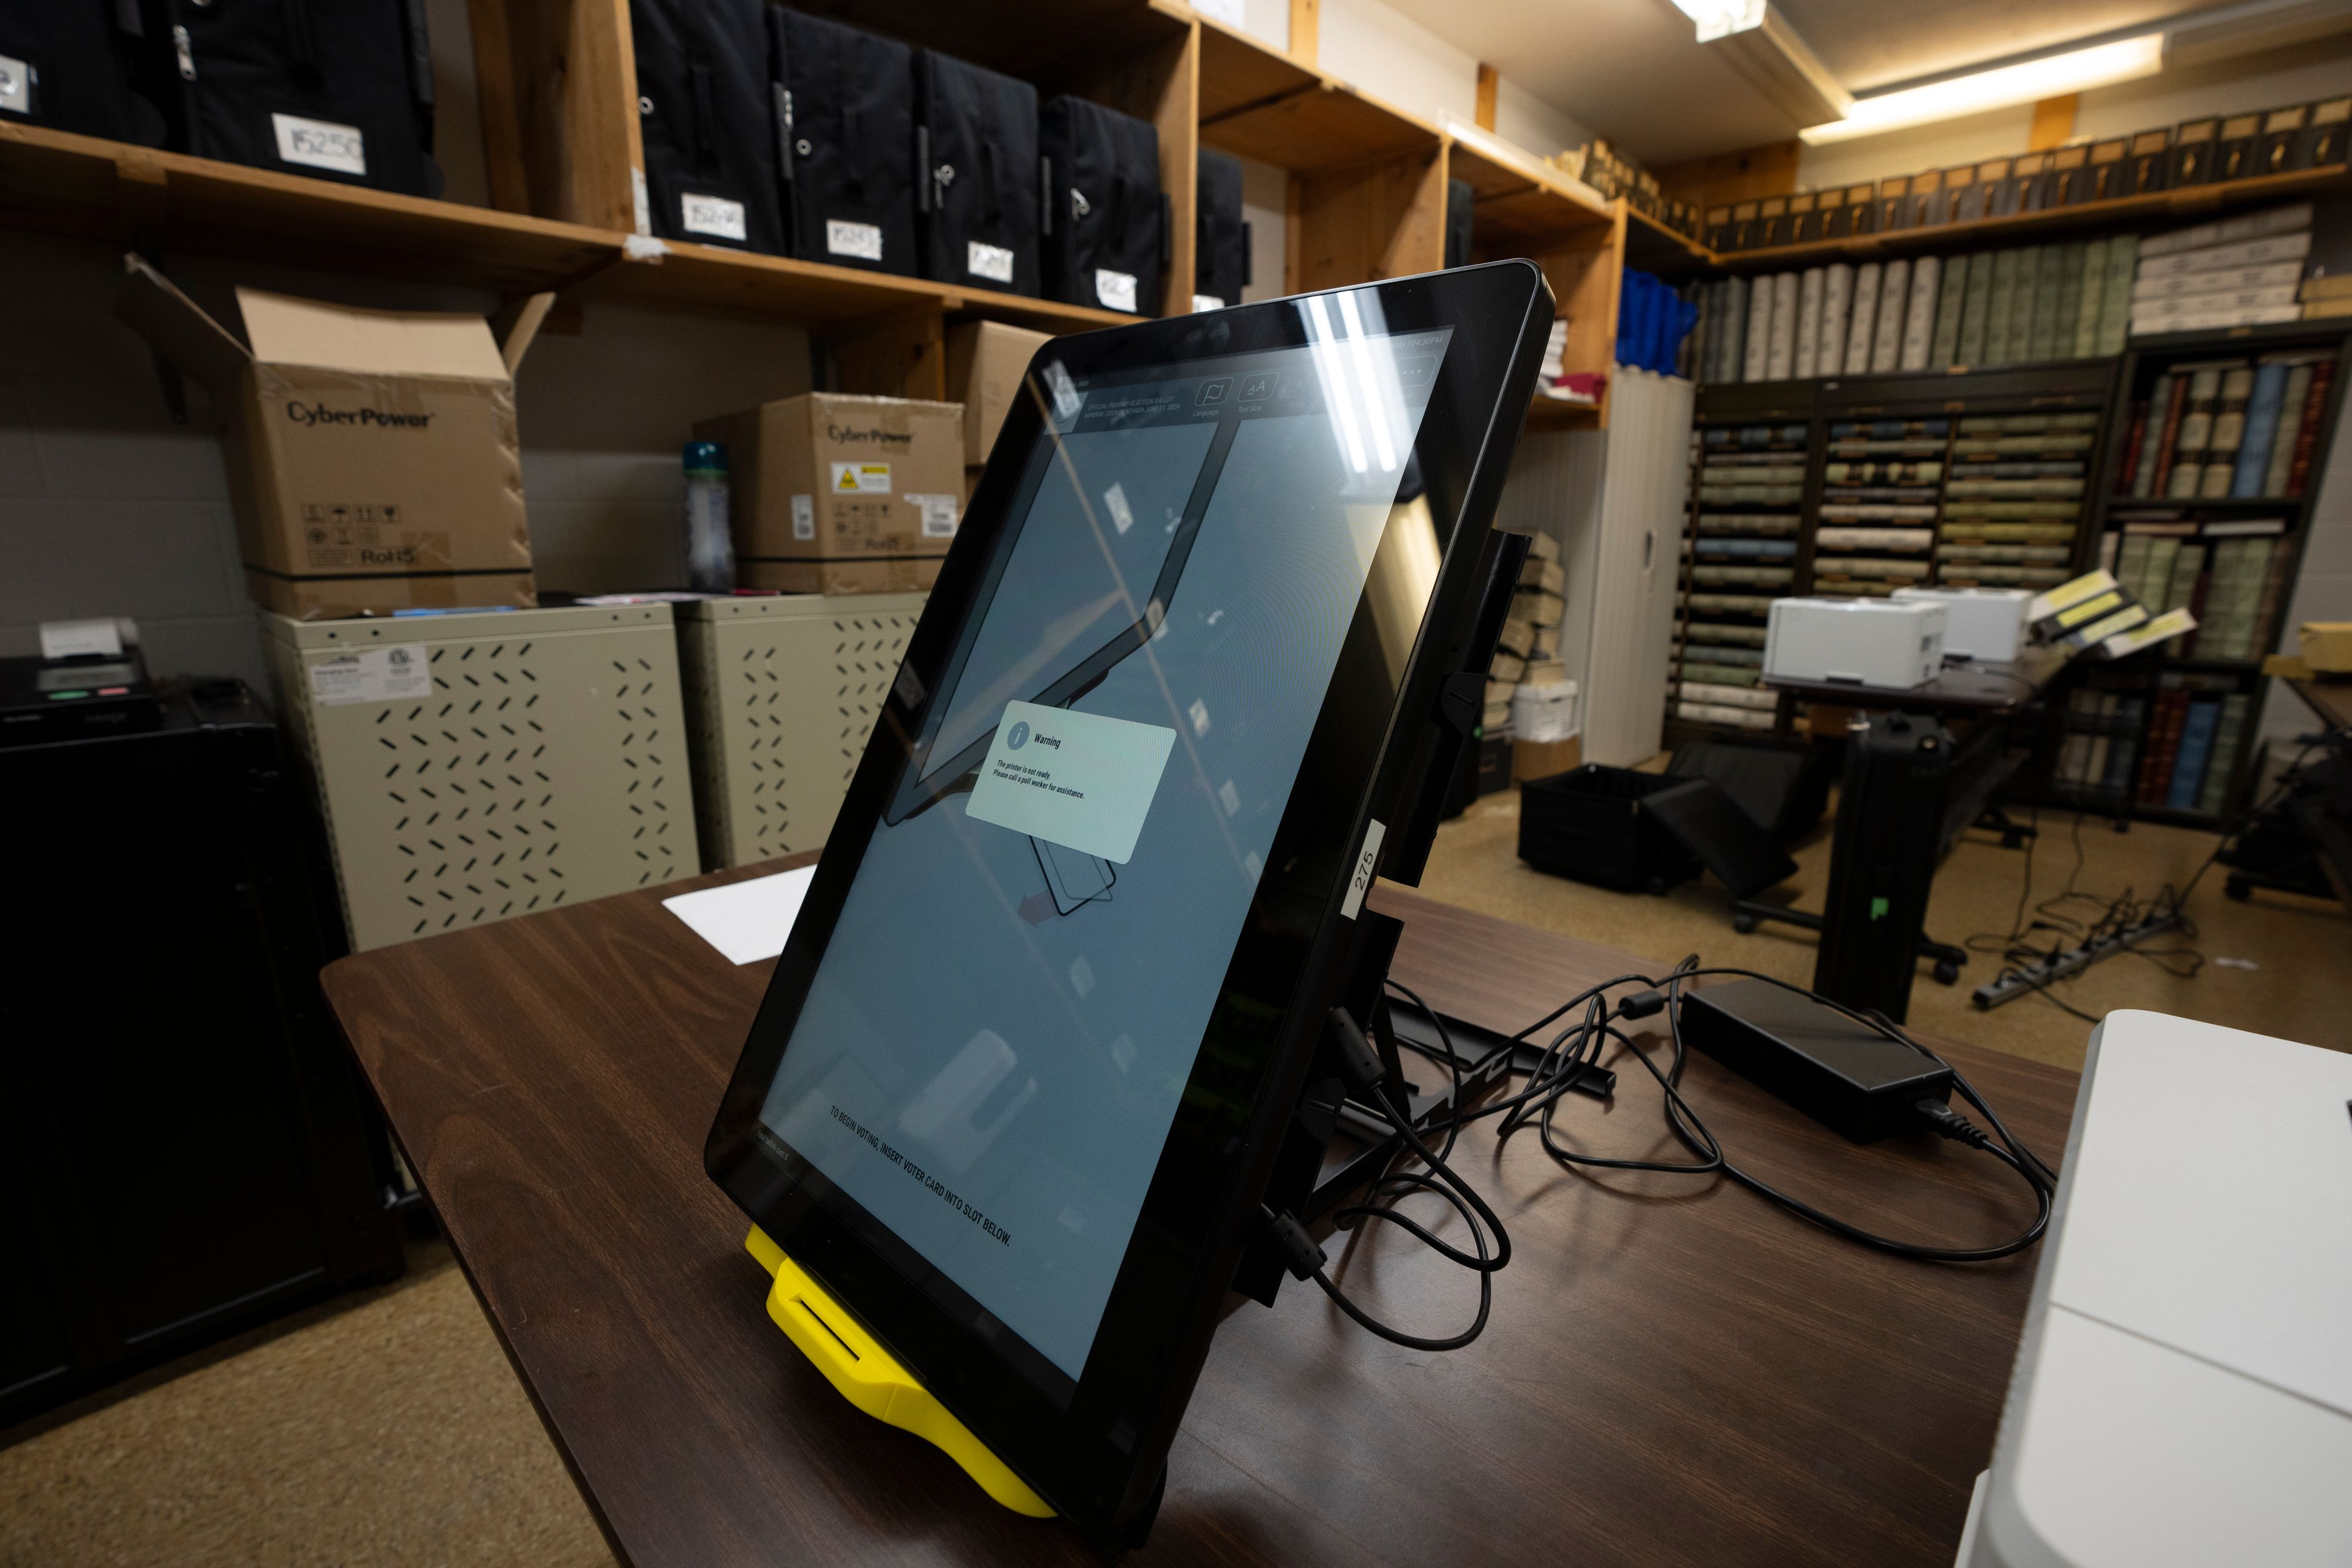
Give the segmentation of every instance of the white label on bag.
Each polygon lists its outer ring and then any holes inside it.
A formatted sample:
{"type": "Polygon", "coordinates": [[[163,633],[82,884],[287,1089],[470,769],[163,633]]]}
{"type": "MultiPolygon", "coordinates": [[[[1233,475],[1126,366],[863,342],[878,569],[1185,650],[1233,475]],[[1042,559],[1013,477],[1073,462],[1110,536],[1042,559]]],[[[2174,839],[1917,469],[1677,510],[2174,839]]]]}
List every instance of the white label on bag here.
{"type": "Polygon", "coordinates": [[[829,218],[826,224],[826,247],[828,253],[877,262],[884,259],[882,229],[877,225],[829,218]]]}
{"type": "Polygon", "coordinates": [[[1009,285],[1013,281],[1014,254],[1010,248],[990,245],[975,240],[968,243],[967,270],[972,275],[1009,285]]]}
{"type": "Polygon", "coordinates": [[[1223,298],[1210,294],[1195,293],[1192,297],[1192,310],[1197,312],[1221,310],[1226,308],[1226,302],[1223,298]]]}
{"type": "Polygon", "coordinates": [[[310,667],[310,677],[314,700],[325,706],[430,698],[434,690],[426,646],[411,644],[361,649],[323,659],[310,667]]]}
{"type": "Polygon", "coordinates": [[[649,189],[644,171],[633,165],[630,171],[633,202],[634,228],[637,237],[651,237],[651,226],[649,189]]]}
{"type": "Polygon", "coordinates": [[[1096,272],[1096,288],[1099,302],[1106,308],[1132,313],[1137,310],[1137,279],[1135,275],[1107,268],[1097,268],[1096,272]]]}
{"type": "Polygon", "coordinates": [[[0,55],[0,110],[28,116],[32,111],[31,70],[26,60],[0,55]]]}
{"type": "Polygon", "coordinates": [[[1372,882],[1380,848],[1384,838],[1385,827],[1378,819],[1370,822],[1342,905],[1342,917],[1351,921],[1357,918],[1372,882]]]}
{"type": "Polygon", "coordinates": [[[946,494],[919,494],[909,492],[905,499],[919,508],[921,515],[920,531],[923,538],[952,538],[956,531],[959,512],[957,497],[946,494]]]}
{"type": "Polygon", "coordinates": [[[790,499],[793,538],[796,541],[811,541],[815,535],[813,496],[809,494],[794,494],[790,499]]]}
{"type": "Polygon", "coordinates": [[[681,195],[681,227],[688,234],[705,234],[739,242],[747,241],[746,210],[742,203],[721,197],[688,193],[681,195]]]}
{"type": "Polygon", "coordinates": [[[832,462],[830,466],[830,491],[835,494],[890,494],[892,490],[891,468],[887,463],[832,462]]]}
{"type": "Polygon", "coordinates": [[[358,128],[276,112],[271,117],[280,161],[364,177],[367,172],[362,132],[358,128]]]}

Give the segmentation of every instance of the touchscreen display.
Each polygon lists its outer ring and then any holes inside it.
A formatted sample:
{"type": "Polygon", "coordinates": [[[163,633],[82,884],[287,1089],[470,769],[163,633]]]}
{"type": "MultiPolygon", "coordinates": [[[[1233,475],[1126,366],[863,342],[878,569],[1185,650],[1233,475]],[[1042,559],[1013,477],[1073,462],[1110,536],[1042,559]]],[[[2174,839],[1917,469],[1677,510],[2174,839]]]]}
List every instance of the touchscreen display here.
{"type": "Polygon", "coordinates": [[[784,1049],[760,1121],[983,1310],[982,1333],[1035,1352],[1013,1358],[1065,1404],[1081,1375],[1359,604],[1370,602],[1382,642],[1400,657],[1417,632],[1443,548],[1413,479],[1412,447],[1450,332],[1389,333],[1369,290],[1299,301],[1306,345],[1079,379],[1048,359],[1032,389],[1045,408],[1007,524],[940,681],[914,746],[868,845],[784,1049]]]}

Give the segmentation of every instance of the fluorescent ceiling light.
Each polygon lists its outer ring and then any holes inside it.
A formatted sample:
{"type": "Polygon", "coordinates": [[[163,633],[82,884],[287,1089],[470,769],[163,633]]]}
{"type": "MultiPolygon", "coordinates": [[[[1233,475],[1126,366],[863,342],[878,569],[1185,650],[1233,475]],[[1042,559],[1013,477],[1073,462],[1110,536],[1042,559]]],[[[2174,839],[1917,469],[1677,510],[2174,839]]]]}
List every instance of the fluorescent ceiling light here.
{"type": "Polygon", "coordinates": [[[2165,40],[2163,34],[2150,34],[1853,100],[1844,119],[1806,128],[1799,132],[1803,142],[1814,145],[1940,121],[2156,74],[2164,64],[2165,40]]]}
{"type": "Polygon", "coordinates": [[[1672,0],[1676,7],[1691,17],[1696,25],[1698,42],[1705,43],[1738,32],[1758,27],[1763,24],[1767,0],[1672,0]]]}

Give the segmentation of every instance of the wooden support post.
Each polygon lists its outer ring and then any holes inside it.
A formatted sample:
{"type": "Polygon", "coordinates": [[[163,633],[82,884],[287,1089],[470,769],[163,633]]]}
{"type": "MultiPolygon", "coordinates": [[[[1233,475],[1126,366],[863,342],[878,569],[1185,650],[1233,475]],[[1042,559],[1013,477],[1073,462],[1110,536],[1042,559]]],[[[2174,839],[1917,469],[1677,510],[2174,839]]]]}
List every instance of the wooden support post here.
{"type": "Polygon", "coordinates": [[[1491,132],[1496,130],[1496,110],[1499,77],[1496,68],[1482,62],[1477,67],[1476,91],[1475,119],[1478,128],[1491,132]]]}
{"type": "Polygon", "coordinates": [[[1313,67],[1318,59],[1319,28],[1319,0],[1289,0],[1289,53],[1296,60],[1313,67]]]}

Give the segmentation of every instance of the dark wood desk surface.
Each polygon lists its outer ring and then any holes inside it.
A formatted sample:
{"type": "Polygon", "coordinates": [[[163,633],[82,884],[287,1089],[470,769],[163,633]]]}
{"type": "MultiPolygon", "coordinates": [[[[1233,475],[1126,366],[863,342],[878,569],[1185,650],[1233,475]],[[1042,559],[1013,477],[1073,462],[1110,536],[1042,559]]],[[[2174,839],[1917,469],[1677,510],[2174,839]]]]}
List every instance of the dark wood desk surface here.
{"type": "Polygon", "coordinates": [[[1769,689],[1790,692],[1805,700],[1867,710],[1895,710],[1907,712],[1987,715],[2014,711],[2046,686],[2067,663],[2064,654],[2045,647],[2030,647],[2014,662],[1948,662],[1936,679],[1918,687],[1905,689],[1868,687],[1847,682],[1762,677],[1759,683],[1769,689]]]}
{"type": "Polygon", "coordinates": [[[2329,729],[2340,731],[2352,730],[2352,677],[2327,679],[2290,679],[2287,683],[2311,710],[2329,729]]]}
{"type": "MultiPolygon", "coordinates": [[[[1967,1269],[1906,1263],[1831,1239],[1721,1181],[1569,1173],[1523,1132],[1497,1155],[1486,1121],[1457,1159],[1503,1213],[1517,1245],[1485,1336],[1464,1352],[1418,1354],[1359,1332],[1314,1290],[1288,1286],[1275,1310],[1243,1304],[1225,1321],[1185,1420],[1145,1563],[1948,1564],[1974,1474],[1988,1461],[2034,1258],[1967,1269]]],[[[703,1135],[772,963],[732,967],[658,904],[686,882],[347,958],[328,969],[325,987],[487,1314],[617,1553],[633,1564],[1089,1562],[1072,1534],[995,1507],[937,1450],[848,1407],[765,1318],[766,1275],[740,1248],[747,1223],[700,1171],[703,1135]]],[[[1696,1058],[1686,1090],[1734,1156],[1881,1229],[1985,1240],[2019,1225],[2026,1205],[1987,1161],[1923,1137],[1856,1149],[1696,1058]]],[[[1508,1031],[1587,984],[1644,965],[1614,952],[1381,889],[1375,903],[1406,920],[1397,973],[1439,1007],[1508,1031]]],[[[1393,1233],[1359,1238],[1341,1281],[1391,1317],[1449,1331],[1475,1303],[1466,1278],[1393,1233]]],[[[2072,1106],[2071,1074],[1957,1045],[1949,1050],[2021,1135],[2054,1160],[2072,1106]]],[[[1615,1107],[1575,1103],[1562,1126],[1593,1150],[1677,1158],[1648,1076],[1623,1061],[1615,1107]]]]}

